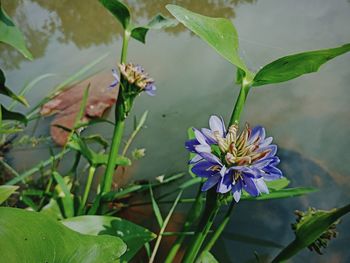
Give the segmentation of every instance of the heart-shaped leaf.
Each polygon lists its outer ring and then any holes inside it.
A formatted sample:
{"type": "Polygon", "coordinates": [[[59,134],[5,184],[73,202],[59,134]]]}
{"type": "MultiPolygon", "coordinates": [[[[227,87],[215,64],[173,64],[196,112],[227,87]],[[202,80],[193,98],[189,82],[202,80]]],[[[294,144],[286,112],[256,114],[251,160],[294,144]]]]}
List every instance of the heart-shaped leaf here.
{"type": "Polygon", "coordinates": [[[183,8],[179,6],[173,5],[167,5],[166,7],[169,11],[177,20],[183,24],[190,30],[197,35],[206,42],[223,57],[230,62],[245,72],[245,75],[250,78],[251,78],[252,73],[250,73],[243,61],[239,58],[238,49],[239,45],[237,32],[230,20],[223,18],[214,18],[201,15],[190,11],[183,8]]]}
{"type": "Polygon", "coordinates": [[[91,263],[110,262],[115,262],[126,252],[126,245],[120,238],[108,235],[100,236],[83,235],[68,228],[61,223],[41,213],[33,212],[21,209],[1,207],[0,210],[0,249],[2,262],[87,262],[91,263]]]}
{"type": "Polygon", "coordinates": [[[28,59],[32,60],[33,58],[32,54],[30,52],[26,47],[24,37],[20,30],[17,28],[11,19],[2,8],[0,4],[0,42],[2,42],[10,45],[17,49],[20,52],[28,59]]]}
{"type": "Polygon", "coordinates": [[[115,16],[119,21],[122,25],[124,29],[127,29],[129,26],[131,17],[129,9],[125,4],[120,1],[116,0],[99,0],[99,2],[115,16]]]}
{"type": "Polygon", "coordinates": [[[302,75],[318,71],[321,65],[334,58],[345,53],[350,51],[350,43],[336,48],[327,49],[305,52],[280,58],[265,66],[255,75],[253,82],[253,86],[259,86],[269,84],[282,82],[290,80],[298,77],[302,75]]]}
{"type": "Polygon", "coordinates": [[[127,244],[127,250],[125,254],[121,257],[121,262],[129,262],[132,258],[139,250],[144,244],[154,239],[156,235],[144,228],[126,220],[120,218],[108,216],[80,216],[63,220],[62,223],[68,227],[78,232],[83,234],[96,235],[111,235],[119,237],[127,244]]]}

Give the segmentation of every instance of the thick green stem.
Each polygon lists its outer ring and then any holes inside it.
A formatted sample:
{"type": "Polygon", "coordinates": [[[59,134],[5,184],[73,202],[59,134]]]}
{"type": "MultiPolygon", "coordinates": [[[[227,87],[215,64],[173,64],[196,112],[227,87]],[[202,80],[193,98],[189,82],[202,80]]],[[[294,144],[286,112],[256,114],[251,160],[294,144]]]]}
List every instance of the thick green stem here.
{"type": "Polygon", "coordinates": [[[203,252],[208,251],[210,251],[222,233],[226,226],[229,222],[231,214],[233,210],[235,203],[236,202],[232,201],[228,210],[227,211],[223,220],[217,229],[214,233],[207,245],[205,247],[203,251],[203,252]]]}
{"type": "MultiPolygon", "coordinates": [[[[108,162],[107,166],[103,180],[102,187],[102,194],[111,190],[114,172],[116,168],[115,165],[115,161],[118,155],[120,145],[124,129],[125,123],[125,115],[123,94],[121,85],[119,88],[118,97],[115,112],[115,124],[112,141],[111,148],[109,154],[108,162]]],[[[130,37],[130,33],[128,30],[124,30],[123,40],[120,63],[125,63],[127,55],[128,45],[130,37]]],[[[122,81],[122,75],[121,78],[122,81]]]]}
{"type": "Polygon", "coordinates": [[[116,122],[116,127],[115,125],[113,136],[112,143],[109,155],[108,162],[104,177],[104,180],[102,184],[102,193],[105,193],[110,191],[112,186],[113,177],[115,169],[115,160],[117,159],[119,148],[122,138],[124,128],[125,124],[124,120],[120,120],[116,122]]]}
{"type": "Polygon", "coordinates": [[[240,119],[241,114],[243,110],[246,99],[248,95],[250,89],[250,85],[248,84],[244,84],[244,82],[242,82],[241,89],[234,108],[230,119],[229,126],[233,125],[234,123],[238,123],[240,119]]]}
{"type": "Polygon", "coordinates": [[[86,185],[83,196],[82,201],[80,205],[79,213],[81,213],[83,210],[86,204],[90,191],[94,175],[96,168],[95,166],[90,166],[87,180],[86,185]]]}
{"type": "Polygon", "coordinates": [[[196,233],[192,240],[191,240],[189,249],[187,250],[185,255],[183,259],[183,263],[191,263],[195,262],[195,260],[205,239],[211,228],[214,222],[216,216],[220,208],[220,205],[217,199],[216,189],[212,188],[208,193],[206,205],[205,210],[202,217],[200,222],[196,230],[196,233]]]}

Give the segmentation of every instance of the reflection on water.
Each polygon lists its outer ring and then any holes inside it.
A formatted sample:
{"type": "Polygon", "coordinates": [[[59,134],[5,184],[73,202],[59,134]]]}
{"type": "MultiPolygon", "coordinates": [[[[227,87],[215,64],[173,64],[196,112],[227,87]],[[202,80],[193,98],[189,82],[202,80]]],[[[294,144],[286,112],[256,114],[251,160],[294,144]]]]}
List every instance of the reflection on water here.
{"type": "MultiPolygon", "coordinates": [[[[81,1],[75,0],[48,1],[46,0],[33,0],[29,2],[24,0],[8,1],[3,3],[4,8],[15,21],[24,34],[29,48],[35,58],[39,58],[45,55],[46,49],[51,38],[55,41],[65,44],[72,42],[80,49],[88,48],[93,45],[109,44],[120,36],[121,28],[119,24],[102,6],[97,0],[85,0],[83,5],[81,1]]],[[[253,3],[257,0],[218,0],[214,1],[210,0],[182,0],[178,1],[160,0],[143,1],[139,0],[133,1],[124,1],[129,5],[133,15],[133,19],[140,23],[151,18],[160,12],[170,16],[165,7],[167,3],[175,3],[183,6],[200,13],[216,16],[231,18],[235,17],[234,7],[241,3],[253,3]]],[[[0,53],[5,69],[19,68],[20,63],[26,59],[11,48],[0,46],[0,53]]],[[[176,34],[186,29],[181,26],[166,29],[169,33],[176,34]]]]}

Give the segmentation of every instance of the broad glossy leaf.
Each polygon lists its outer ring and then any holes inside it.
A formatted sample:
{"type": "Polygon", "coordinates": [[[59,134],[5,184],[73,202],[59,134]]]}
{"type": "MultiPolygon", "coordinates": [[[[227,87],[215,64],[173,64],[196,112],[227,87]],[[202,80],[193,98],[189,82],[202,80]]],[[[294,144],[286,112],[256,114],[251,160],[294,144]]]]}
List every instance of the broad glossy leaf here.
{"type": "Polygon", "coordinates": [[[0,188],[0,205],[10,197],[10,195],[14,193],[19,187],[17,186],[1,185],[0,188]]]}
{"type": "Polygon", "coordinates": [[[321,65],[332,59],[349,51],[350,51],[350,44],[348,44],[335,48],[327,49],[305,52],[293,55],[286,56],[279,59],[263,67],[255,76],[253,82],[253,86],[258,86],[262,85],[282,82],[287,81],[308,73],[317,72],[321,65]]]}
{"type": "Polygon", "coordinates": [[[17,49],[20,52],[28,59],[32,60],[33,58],[32,54],[30,52],[26,47],[24,37],[22,33],[20,31],[15,25],[11,19],[2,8],[0,4],[0,42],[2,42],[10,45],[17,49]]]}
{"type": "Polygon", "coordinates": [[[124,29],[127,29],[129,26],[131,17],[129,9],[123,2],[116,0],[99,0],[100,3],[114,15],[119,21],[122,25],[124,29]]]}
{"type": "Polygon", "coordinates": [[[153,29],[161,29],[169,27],[172,27],[177,25],[177,21],[175,19],[171,19],[166,17],[161,14],[158,14],[150,20],[150,21],[147,25],[134,27],[131,31],[131,37],[143,43],[147,42],[146,41],[146,37],[148,30],[153,29]]]}
{"type": "Polygon", "coordinates": [[[218,263],[218,262],[212,254],[208,251],[204,251],[196,261],[196,263],[218,263]]]}
{"type": "Polygon", "coordinates": [[[19,121],[25,124],[26,125],[28,121],[26,117],[22,114],[18,112],[12,111],[7,110],[4,106],[5,105],[1,105],[1,110],[2,120],[14,120],[19,121]]]}
{"type": "Polygon", "coordinates": [[[121,261],[126,262],[130,261],[135,254],[139,251],[144,244],[154,239],[156,236],[155,234],[144,228],[126,220],[120,218],[107,216],[81,216],[63,220],[62,223],[68,227],[78,232],[83,234],[96,235],[111,235],[119,237],[125,242],[127,246],[127,250],[125,254],[121,257],[121,261]]]}
{"type": "Polygon", "coordinates": [[[21,103],[26,106],[29,106],[28,103],[24,97],[17,95],[13,92],[7,87],[6,88],[5,81],[5,76],[2,70],[0,68],[0,94],[2,94],[11,98],[21,103]]]}
{"type": "Polygon", "coordinates": [[[83,235],[68,228],[61,223],[43,214],[14,208],[0,208],[0,250],[2,262],[87,262],[91,263],[110,262],[115,262],[126,252],[126,245],[120,238],[113,236],[95,236],[83,235]]]}
{"type": "Polygon", "coordinates": [[[223,57],[230,62],[242,70],[248,75],[251,74],[244,63],[240,58],[238,52],[238,36],[235,28],[229,19],[221,18],[214,18],[201,15],[190,11],[183,8],[179,6],[173,5],[167,5],[166,7],[173,16],[180,22],[206,42],[223,57]]]}

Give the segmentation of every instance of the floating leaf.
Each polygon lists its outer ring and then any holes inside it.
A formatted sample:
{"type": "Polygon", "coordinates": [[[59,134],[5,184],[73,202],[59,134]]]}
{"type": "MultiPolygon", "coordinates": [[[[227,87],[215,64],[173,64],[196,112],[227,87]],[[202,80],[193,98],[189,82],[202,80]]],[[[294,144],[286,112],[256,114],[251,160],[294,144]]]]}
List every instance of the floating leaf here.
{"type": "Polygon", "coordinates": [[[23,34],[20,31],[15,25],[11,19],[2,8],[0,4],[0,42],[3,42],[12,46],[15,48],[20,52],[28,59],[32,60],[34,58],[33,57],[29,50],[26,48],[23,34]]]}
{"type": "Polygon", "coordinates": [[[124,29],[127,29],[129,26],[131,17],[129,9],[125,4],[120,1],[116,0],[99,0],[99,2],[115,16],[119,21],[122,25],[124,29]]]}
{"type": "Polygon", "coordinates": [[[27,211],[22,209],[10,208],[2,208],[0,210],[0,230],[1,236],[0,240],[1,262],[87,262],[91,263],[110,262],[115,262],[126,252],[126,245],[120,238],[113,236],[97,236],[83,235],[68,228],[61,223],[41,213],[27,211]]]}
{"type": "Polygon", "coordinates": [[[282,82],[287,81],[308,73],[317,72],[321,65],[332,59],[349,51],[350,51],[350,43],[336,48],[305,52],[280,58],[265,66],[255,75],[253,82],[253,86],[258,86],[262,85],[282,82]]]}
{"type": "Polygon", "coordinates": [[[28,121],[26,117],[22,114],[18,112],[12,111],[7,110],[4,106],[5,105],[1,105],[1,110],[2,120],[14,120],[19,121],[25,124],[26,125],[28,121]]]}
{"type": "Polygon", "coordinates": [[[5,76],[2,70],[0,68],[0,94],[2,94],[11,98],[21,103],[26,106],[30,106],[29,105],[25,98],[21,96],[19,96],[14,93],[7,87],[6,88],[5,81],[5,76]]]}
{"type": "Polygon", "coordinates": [[[10,195],[14,193],[19,187],[17,186],[1,185],[0,188],[0,205],[10,197],[10,195]]]}
{"type": "Polygon", "coordinates": [[[206,42],[213,48],[223,57],[230,62],[245,72],[245,75],[251,78],[251,74],[244,63],[240,58],[238,53],[238,49],[239,45],[237,32],[230,20],[223,18],[214,18],[201,15],[190,11],[183,8],[179,6],[173,5],[167,5],[166,7],[173,16],[180,22],[206,42]]]}
{"type": "Polygon", "coordinates": [[[142,246],[156,237],[156,235],[148,230],[144,228],[126,220],[120,218],[107,216],[81,216],[63,220],[62,223],[66,226],[78,232],[83,234],[96,235],[111,235],[119,237],[125,242],[127,246],[127,250],[125,254],[120,258],[122,262],[127,262],[131,260],[133,256],[137,253],[142,246]]]}
{"type": "Polygon", "coordinates": [[[131,37],[143,43],[147,42],[146,41],[146,36],[149,29],[161,29],[169,27],[172,27],[177,25],[177,21],[166,17],[161,14],[159,14],[154,17],[151,20],[147,25],[134,27],[131,31],[131,37]]]}

